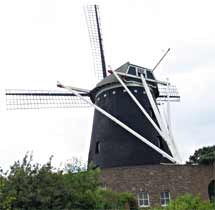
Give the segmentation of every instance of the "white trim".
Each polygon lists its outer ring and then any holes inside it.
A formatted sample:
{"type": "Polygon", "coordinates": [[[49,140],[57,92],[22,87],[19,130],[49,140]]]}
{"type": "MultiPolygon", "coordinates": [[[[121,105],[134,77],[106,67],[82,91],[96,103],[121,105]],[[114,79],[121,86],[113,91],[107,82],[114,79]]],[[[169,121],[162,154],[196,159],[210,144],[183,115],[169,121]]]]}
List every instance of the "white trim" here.
{"type": "MultiPolygon", "coordinates": [[[[81,88],[73,87],[71,87],[72,89],[79,92],[88,93],[90,92],[90,90],[81,88]]],[[[57,82],[57,85],[61,83],[59,82],[57,82]]]]}
{"type": "MultiPolygon", "coordinates": [[[[123,87],[122,85],[118,83],[119,84],[114,84],[108,87],[105,87],[98,91],[96,95],[95,96],[96,99],[99,95],[108,90],[114,89],[118,88],[123,87]]],[[[142,89],[142,85],[141,85],[138,83],[130,83],[128,84],[127,85],[127,86],[132,87],[141,87],[142,89]]]]}
{"type": "Polygon", "coordinates": [[[160,203],[162,207],[166,207],[170,201],[171,200],[170,193],[169,191],[162,191],[160,194],[160,203]],[[164,193],[164,197],[162,199],[161,197],[161,193],[164,193]],[[161,202],[161,200],[164,200],[165,202],[163,205],[161,202]],[[165,197],[165,193],[168,193],[168,197],[165,197]],[[167,201],[168,201],[168,202],[167,203],[167,201]]]}
{"type": "MultiPolygon", "coordinates": [[[[141,79],[140,80],[142,79],[138,76],[136,76],[129,74],[124,73],[116,71],[114,72],[117,72],[118,75],[125,76],[137,79],[141,79]]],[[[146,78],[146,81],[153,82],[158,84],[165,85],[166,87],[167,83],[167,82],[156,80],[146,78]]]]}
{"type": "Polygon", "coordinates": [[[144,191],[140,191],[142,192],[139,192],[137,198],[138,196],[138,206],[140,207],[147,208],[145,207],[150,207],[150,204],[149,193],[144,191]],[[143,198],[140,198],[140,193],[142,196],[142,194],[146,194],[147,195],[147,199],[144,198],[144,195],[143,198]],[[148,201],[148,205],[145,205],[144,202],[146,200],[148,201]],[[140,200],[143,201],[143,205],[140,204],[140,200]]]}

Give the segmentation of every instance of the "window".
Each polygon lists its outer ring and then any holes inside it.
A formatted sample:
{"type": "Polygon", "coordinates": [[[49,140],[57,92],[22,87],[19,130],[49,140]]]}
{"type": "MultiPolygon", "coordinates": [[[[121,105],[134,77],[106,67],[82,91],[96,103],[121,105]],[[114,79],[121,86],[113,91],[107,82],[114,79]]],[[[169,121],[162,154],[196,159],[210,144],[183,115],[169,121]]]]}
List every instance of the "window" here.
{"type": "Polygon", "coordinates": [[[170,200],[170,193],[167,191],[163,191],[165,192],[161,192],[160,195],[160,200],[161,206],[167,206],[170,200]]]}
{"type": "MultiPolygon", "coordinates": [[[[137,76],[137,68],[133,66],[130,66],[127,73],[133,76],[137,76]]],[[[127,80],[130,81],[141,82],[141,80],[136,78],[128,77],[127,80]]]]}
{"type": "Polygon", "coordinates": [[[100,142],[98,141],[97,140],[96,145],[95,152],[96,154],[100,153],[100,142]]]}
{"type": "Polygon", "coordinates": [[[139,207],[149,207],[150,205],[149,198],[149,194],[146,192],[140,192],[138,195],[138,203],[139,207]]]}
{"type": "Polygon", "coordinates": [[[141,68],[138,68],[138,76],[140,76],[140,74],[143,74],[144,78],[146,78],[146,70],[141,68]]]}
{"type": "Polygon", "coordinates": [[[147,71],[147,78],[150,79],[154,79],[154,77],[152,73],[153,72],[147,71]]]}
{"type": "Polygon", "coordinates": [[[104,182],[102,185],[101,183],[101,187],[103,190],[107,190],[107,186],[104,182]]]}
{"type": "Polygon", "coordinates": [[[130,68],[129,66],[128,74],[130,74],[136,76],[136,68],[132,66],[130,68]]]}

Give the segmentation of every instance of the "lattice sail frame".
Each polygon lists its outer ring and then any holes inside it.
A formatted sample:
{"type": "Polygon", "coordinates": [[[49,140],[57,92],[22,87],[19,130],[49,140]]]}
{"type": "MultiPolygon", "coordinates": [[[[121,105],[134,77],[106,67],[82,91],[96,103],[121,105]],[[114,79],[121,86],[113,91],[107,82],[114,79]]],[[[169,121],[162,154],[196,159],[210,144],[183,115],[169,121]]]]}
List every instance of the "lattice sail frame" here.
{"type": "Polygon", "coordinates": [[[155,100],[158,102],[167,102],[169,100],[171,102],[180,102],[180,96],[178,91],[175,85],[171,85],[167,86],[161,85],[158,84],[159,93],[159,97],[155,100]]]}
{"type": "MultiPolygon", "coordinates": [[[[6,89],[6,106],[7,110],[26,109],[35,109],[56,108],[86,108],[91,107],[87,103],[68,91],[64,91],[44,90],[22,90],[6,89]]],[[[81,93],[82,96],[86,96],[85,99],[90,100],[87,93],[81,93]]]]}
{"type": "Polygon", "coordinates": [[[101,22],[99,13],[99,9],[98,5],[85,5],[84,8],[85,16],[88,30],[91,48],[93,58],[94,66],[94,71],[97,78],[99,80],[100,80],[107,76],[106,71],[106,67],[104,55],[102,35],[101,28],[101,22]]]}

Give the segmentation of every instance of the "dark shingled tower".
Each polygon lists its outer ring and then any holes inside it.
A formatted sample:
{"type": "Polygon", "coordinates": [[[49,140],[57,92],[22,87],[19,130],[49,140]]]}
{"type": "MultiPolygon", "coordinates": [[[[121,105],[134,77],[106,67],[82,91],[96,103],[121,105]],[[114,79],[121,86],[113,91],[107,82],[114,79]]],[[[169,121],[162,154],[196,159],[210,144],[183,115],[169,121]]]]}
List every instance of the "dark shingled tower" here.
{"type": "MultiPolygon", "coordinates": [[[[89,162],[93,162],[97,166],[101,168],[106,168],[120,166],[125,166],[149,164],[157,164],[167,162],[171,162],[160,154],[112,121],[102,114],[95,110],[89,155],[89,162]]],[[[92,96],[91,99],[97,105],[112,115],[116,117],[124,123],[140,134],[152,143],[170,155],[172,154],[165,141],[161,137],[149,121],[140,110],[118,81],[113,74],[111,74],[100,82],[91,92],[92,96]]],[[[148,98],[144,89],[142,86],[140,79],[121,77],[132,92],[157,125],[158,124],[148,98]]],[[[132,75],[136,75],[136,69],[140,69],[145,70],[145,78],[154,80],[155,78],[151,70],[127,63],[117,69],[116,72],[127,73],[132,75]]],[[[157,84],[148,81],[149,88],[155,100],[159,95],[157,84]]]]}

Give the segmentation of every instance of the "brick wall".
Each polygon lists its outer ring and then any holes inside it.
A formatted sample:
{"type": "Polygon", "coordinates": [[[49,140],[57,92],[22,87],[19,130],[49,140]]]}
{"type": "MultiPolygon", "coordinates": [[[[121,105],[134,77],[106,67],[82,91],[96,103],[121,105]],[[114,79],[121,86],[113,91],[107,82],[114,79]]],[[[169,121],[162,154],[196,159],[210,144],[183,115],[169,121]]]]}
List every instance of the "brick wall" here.
{"type": "Polygon", "coordinates": [[[182,195],[186,193],[190,193],[194,195],[199,194],[203,199],[208,200],[208,185],[215,177],[215,166],[185,165],[142,165],[144,166],[121,167],[116,168],[102,169],[102,181],[104,185],[110,188],[115,191],[122,192],[132,192],[136,196],[140,191],[149,192],[150,202],[151,206],[160,205],[160,192],[165,191],[169,191],[172,199],[176,198],[177,196],[182,195]]]}

